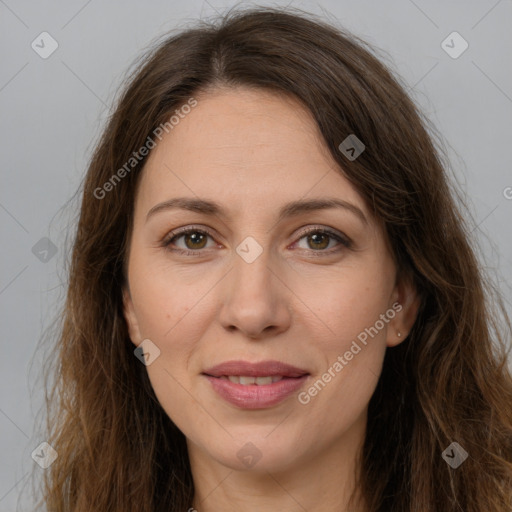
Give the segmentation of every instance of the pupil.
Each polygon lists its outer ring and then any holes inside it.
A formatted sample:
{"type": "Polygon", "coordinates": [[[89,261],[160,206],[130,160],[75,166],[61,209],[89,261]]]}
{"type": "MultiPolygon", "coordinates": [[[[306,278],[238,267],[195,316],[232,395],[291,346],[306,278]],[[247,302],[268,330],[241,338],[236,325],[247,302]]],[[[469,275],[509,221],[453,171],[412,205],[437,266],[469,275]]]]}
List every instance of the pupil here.
{"type": "MultiPolygon", "coordinates": [[[[191,245],[192,244],[196,246],[191,248],[197,248],[198,243],[201,247],[205,245],[200,245],[202,241],[203,243],[205,238],[205,237],[202,233],[194,232],[196,233],[189,234],[187,238],[188,241],[191,241],[191,245]]],[[[188,242],[187,245],[189,245],[188,242]]]]}
{"type": "Polygon", "coordinates": [[[313,244],[316,244],[316,248],[323,248],[327,247],[328,243],[328,236],[322,233],[318,233],[310,235],[310,239],[313,240],[313,244]],[[324,243],[327,239],[327,243],[322,244],[321,240],[317,239],[320,237],[321,239],[323,236],[324,243]],[[319,247],[318,243],[319,244],[320,242],[321,246],[319,247]]]}

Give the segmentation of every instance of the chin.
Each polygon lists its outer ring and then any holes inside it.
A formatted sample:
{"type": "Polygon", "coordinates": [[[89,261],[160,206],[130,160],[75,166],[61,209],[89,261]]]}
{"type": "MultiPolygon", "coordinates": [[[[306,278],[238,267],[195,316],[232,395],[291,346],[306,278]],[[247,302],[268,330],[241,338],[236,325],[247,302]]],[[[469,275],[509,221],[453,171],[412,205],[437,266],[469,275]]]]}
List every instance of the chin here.
{"type": "Polygon", "coordinates": [[[296,465],[301,453],[297,449],[304,445],[299,437],[294,441],[293,437],[282,431],[279,436],[270,434],[271,429],[260,430],[255,428],[252,434],[250,429],[246,429],[238,435],[234,435],[228,442],[220,443],[210,442],[206,444],[209,455],[219,463],[235,471],[248,471],[256,473],[262,472],[279,472],[284,471],[296,465]],[[211,450],[212,445],[216,447],[215,451],[211,450]]]}

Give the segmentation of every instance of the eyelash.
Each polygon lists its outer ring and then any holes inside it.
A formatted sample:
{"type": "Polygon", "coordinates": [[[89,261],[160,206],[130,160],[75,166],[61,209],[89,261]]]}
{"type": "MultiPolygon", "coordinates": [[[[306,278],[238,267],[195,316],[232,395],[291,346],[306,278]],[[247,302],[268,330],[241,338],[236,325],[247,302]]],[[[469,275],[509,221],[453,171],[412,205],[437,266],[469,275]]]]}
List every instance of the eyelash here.
{"type": "MultiPolygon", "coordinates": [[[[214,240],[214,234],[205,228],[196,228],[192,226],[171,232],[162,242],[162,246],[168,250],[174,252],[187,256],[200,256],[206,249],[189,250],[181,249],[173,249],[169,246],[178,239],[188,234],[197,233],[210,236],[214,240]]],[[[302,231],[297,241],[299,241],[309,235],[318,233],[326,235],[334,239],[346,248],[350,249],[352,245],[351,241],[347,238],[331,230],[324,228],[313,227],[302,231]]],[[[311,252],[317,256],[330,255],[339,251],[339,248],[332,248],[329,250],[322,250],[304,249],[311,252]]]]}

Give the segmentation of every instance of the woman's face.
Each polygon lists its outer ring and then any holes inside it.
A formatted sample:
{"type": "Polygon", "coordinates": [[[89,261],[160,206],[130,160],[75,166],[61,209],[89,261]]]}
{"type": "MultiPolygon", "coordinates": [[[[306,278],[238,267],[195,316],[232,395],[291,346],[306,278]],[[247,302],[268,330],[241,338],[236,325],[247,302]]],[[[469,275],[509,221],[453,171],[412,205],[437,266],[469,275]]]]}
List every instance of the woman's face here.
{"type": "Polygon", "coordinates": [[[327,453],[351,454],[364,438],[367,406],[378,380],[386,347],[395,345],[406,337],[415,313],[414,292],[405,284],[397,282],[397,272],[382,230],[353,186],[342,176],[322,140],[312,116],[293,100],[264,91],[241,88],[220,90],[197,97],[198,103],[155,147],[147,160],[137,193],[128,265],[129,290],[125,290],[125,314],[133,344],[143,344],[149,354],[147,372],[157,397],[166,413],[186,436],[191,460],[208,460],[235,469],[284,470],[327,453]],[[320,207],[320,202],[337,201],[329,207],[320,207]]]}

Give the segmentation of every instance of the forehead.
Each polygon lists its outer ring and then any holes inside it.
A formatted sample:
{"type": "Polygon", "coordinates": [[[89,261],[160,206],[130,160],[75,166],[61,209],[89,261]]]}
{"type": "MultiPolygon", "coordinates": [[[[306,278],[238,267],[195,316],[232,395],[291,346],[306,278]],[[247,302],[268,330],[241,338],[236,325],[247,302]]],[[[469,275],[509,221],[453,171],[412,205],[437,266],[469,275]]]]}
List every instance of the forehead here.
{"type": "Polygon", "coordinates": [[[310,112],[295,98],[260,89],[232,88],[217,90],[195,96],[198,104],[167,133],[152,151],[144,168],[137,201],[148,208],[158,202],[182,195],[214,198],[233,210],[263,208],[303,198],[337,197],[354,203],[367,213],[363,200],[347,179],[342,176],[339,166],[332,157],[310,112]]]}

